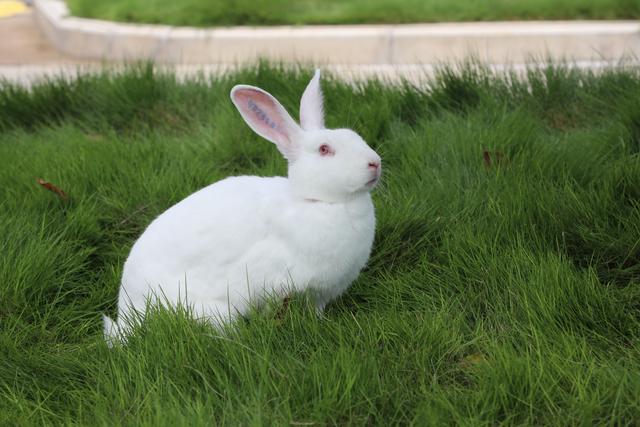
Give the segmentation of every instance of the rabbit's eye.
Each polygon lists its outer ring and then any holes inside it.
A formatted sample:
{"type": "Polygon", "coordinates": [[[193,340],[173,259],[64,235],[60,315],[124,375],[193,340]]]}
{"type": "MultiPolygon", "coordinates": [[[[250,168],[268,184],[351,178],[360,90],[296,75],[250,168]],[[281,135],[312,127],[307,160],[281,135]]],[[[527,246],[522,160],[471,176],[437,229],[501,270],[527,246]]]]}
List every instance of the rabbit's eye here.
{"type": "Polygon", "coordinates": [[[319,148],[318,150],[321,155],[324,156],[331,155],[335,154],[334,149],[333,151],[332,147],[327,144],[322,144],[319,148]]]}

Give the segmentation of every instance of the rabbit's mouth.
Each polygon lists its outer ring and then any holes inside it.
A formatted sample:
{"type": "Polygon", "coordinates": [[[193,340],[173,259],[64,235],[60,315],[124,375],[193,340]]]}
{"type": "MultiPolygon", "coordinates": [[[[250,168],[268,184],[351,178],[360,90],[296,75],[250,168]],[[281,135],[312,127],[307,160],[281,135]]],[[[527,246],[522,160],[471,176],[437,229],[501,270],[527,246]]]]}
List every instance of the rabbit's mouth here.
{"type": "Polygon", "coordinates": [[[380,176],[376,176],[365,184],[367,186],[365,187],[371,188],[376,187],[374,186],[378,183],[379,177],[380,176]]]}
{"type": "Polygon", "coordinates": [[[364,186],[370,189],[376,186],[381,176],[381,170],[378,163],[376,166],[376,168],[373,176],[364,186]]]}

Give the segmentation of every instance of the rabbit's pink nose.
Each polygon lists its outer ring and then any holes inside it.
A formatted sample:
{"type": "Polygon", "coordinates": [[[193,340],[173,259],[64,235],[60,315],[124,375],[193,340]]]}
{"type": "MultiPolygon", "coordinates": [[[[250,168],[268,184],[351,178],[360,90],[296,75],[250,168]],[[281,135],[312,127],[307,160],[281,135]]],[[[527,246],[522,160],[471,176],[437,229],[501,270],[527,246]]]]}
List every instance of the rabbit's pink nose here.
{"type": "Polygon", "coordinates": [[[368,165],[369,168],[376,170],[380,167],[380,163],[378,162],[372,161],[374,162],[369,162],[368,165]]]}

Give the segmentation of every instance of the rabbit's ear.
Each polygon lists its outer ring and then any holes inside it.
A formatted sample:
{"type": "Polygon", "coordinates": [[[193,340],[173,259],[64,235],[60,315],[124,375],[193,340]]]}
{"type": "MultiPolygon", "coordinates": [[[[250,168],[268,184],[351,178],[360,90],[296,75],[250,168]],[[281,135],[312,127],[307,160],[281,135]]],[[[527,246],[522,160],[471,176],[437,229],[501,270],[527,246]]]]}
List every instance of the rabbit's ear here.
{"type": "Polygon", "coordinates": [[[320,70],[316,69],[315,74],[307,86],[302,96],[300,106],[300,123],[303,129],[307,130],[324,128],[323,96],[320,84],[320,70]]]}
{"type": "Polygon", "coordinates": [[[290,160],[294,158],[299,135],[302,131],[280,103],[269,93],[259,88],[246,85],[235,85],[230,94],[232,101],[245,121],[254,132],[275,144],[284,157],[290,160]]]}

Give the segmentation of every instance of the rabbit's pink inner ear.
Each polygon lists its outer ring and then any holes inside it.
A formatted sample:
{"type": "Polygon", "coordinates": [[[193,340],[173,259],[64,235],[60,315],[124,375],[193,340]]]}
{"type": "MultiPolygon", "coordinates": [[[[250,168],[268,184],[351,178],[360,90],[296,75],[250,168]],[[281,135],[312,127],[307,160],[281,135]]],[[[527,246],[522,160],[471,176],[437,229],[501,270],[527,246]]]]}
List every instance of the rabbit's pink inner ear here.
{"type": "Polygon", "coordinates": [[[267,139],[277,144],[281,150],[289,151],[292,144],[295,123],[288,115],[282,106],[272,97],[268,94],[258,90],[249,88],[243,88],[234,91],[233,96],[236,105],[245,120],[255,132],[267,139]]]}

